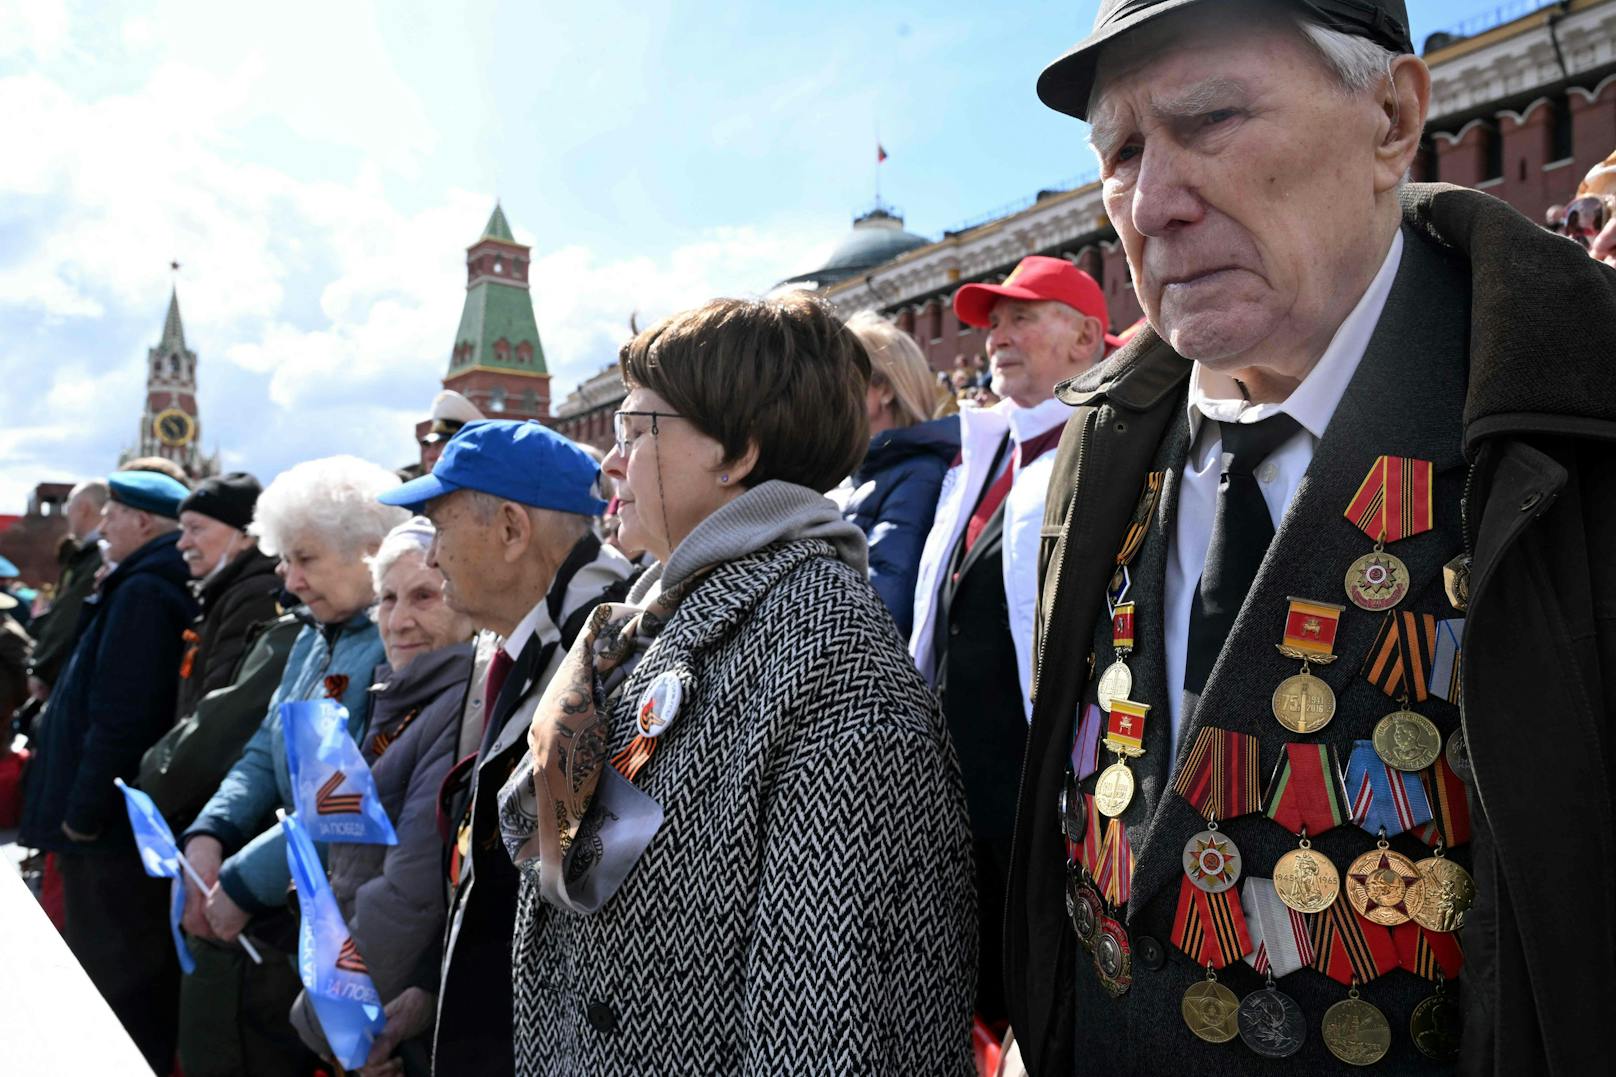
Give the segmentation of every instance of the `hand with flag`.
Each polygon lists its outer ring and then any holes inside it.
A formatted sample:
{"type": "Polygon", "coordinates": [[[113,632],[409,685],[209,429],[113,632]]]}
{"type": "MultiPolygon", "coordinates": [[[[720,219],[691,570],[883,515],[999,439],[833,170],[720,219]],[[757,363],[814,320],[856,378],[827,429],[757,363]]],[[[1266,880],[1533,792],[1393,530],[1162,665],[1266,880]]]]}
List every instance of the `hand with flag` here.
{"type": "Polygon", "coordinates": [[[348,710],[330,699],[285,703],[280,707],[289,772],[297,815],[314,841],[397,845],[397,834],[380,800],[369,766],[348,731],[348,710]]]}
{"type": "Polygon", "coordinates": [[[276,812],[286,839],[287,858],[301,913],[298,942],[298,970],[307,997],[335,1060],[350,1071],[365,1066],[375,1039],[387,1023],[380,997],[343,919],[313,843],[300,818],[281,811],[276,812]]]}

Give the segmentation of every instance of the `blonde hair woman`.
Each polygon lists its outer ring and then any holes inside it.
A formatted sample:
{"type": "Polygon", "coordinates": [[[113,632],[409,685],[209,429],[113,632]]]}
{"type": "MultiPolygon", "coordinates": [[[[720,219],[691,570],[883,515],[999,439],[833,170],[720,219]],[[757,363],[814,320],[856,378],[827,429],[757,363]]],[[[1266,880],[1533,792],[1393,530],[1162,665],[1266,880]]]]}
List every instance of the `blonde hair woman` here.
{"type": "Polygon", "coordinates": [[[851,478],[853,490],[844,509],[844,517],[862,528],[869,543],[870,580],[890,612],[903,639],[911,634],[913,601],[920,552],[932,523],[944,475],[959,450],[959,420],[953,416],[930,420],[937,401],[936,379],[914,339],[890,321],[871,312],[861,312],[846,323],[871,356],[871,376],[865,402],[872,437],[865,458],[851,478]]]}

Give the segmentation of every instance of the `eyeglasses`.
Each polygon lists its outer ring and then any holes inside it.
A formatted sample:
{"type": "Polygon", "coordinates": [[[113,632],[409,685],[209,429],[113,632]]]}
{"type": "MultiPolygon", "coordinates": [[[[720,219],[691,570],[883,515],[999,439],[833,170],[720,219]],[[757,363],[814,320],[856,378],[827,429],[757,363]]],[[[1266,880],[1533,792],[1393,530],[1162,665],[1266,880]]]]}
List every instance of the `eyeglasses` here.
{"type": "Polygon", "coordinates": [[[650,418],[650,432],[654,437],[659,433],[658,419],[677,419],[683,417],[675,413],[652,411],[618,411],[613,414],[614,439],[619,455],[626,458],[629,452],[631,439],[627,420],[632,417],[650,418]]]}

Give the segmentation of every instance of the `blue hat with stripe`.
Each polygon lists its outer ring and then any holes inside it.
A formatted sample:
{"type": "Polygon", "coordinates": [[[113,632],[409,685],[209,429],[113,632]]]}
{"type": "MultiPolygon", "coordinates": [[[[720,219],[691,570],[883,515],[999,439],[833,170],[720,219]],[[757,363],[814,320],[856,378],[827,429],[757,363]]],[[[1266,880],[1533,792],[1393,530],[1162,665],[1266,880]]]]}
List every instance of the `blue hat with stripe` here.
{"type": "Polygon", "coordinates": [[[590,516],[602,515],[606,506],[595,490],[600,468],[581,447],[537,421],[487,420],[466,423],[448,442],[431,472],[379,496],[383,503],[417,510],[426,502],[461,489],[475,490],[528,506],[590,516]]]}

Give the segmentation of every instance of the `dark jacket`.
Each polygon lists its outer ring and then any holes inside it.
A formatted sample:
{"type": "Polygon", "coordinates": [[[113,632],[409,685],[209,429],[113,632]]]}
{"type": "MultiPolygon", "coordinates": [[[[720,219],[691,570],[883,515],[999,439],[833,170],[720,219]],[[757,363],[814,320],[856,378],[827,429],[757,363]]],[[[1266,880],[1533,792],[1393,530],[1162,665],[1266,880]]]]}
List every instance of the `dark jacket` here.
{"type": "Polygon", "coordinates": [[[34,676],[49,684],[54,684],[73,647],[80,624],[81,605],[94,588],[96,571],[101,567],[102,559],[98,543],[93,538],[79,544],[68,538],[63,542],[60,559],[61,569],[54,599],[48,612],[34,623],[31,633],[36,640],[31,669],[34,676]]]}
{"type": "MultiPolygon", "coordinates": [[[[1616,711],[1616,341],[1616,274],[1486,195],[1442,185],[1411,185],[1404,191],[1405,261],[1383,318],[1234,626],[1225,655],[1213,669],[1193,719],[1237,727],[1245,714],[1262,723],[1262,773],[1288,738],[1267,715],[1255,687],[1275,684],[1296,665],[1275,662],[1269,606],[1283,609],[1282,586],[1340,589],[1341,506],[1324,503],[1353,493],[1342,458],[1356,453],[1352,467],[1404,445],[1436,463],[1438,529],[1400,543],[1416,587],[1405,607],[1435,610],[1444,555],[1462,550],[1472,558],[1463,645],[1463,732],[1472,757],[1474,838],[1466,849],[1479,890],[1462,936],[1466,962],[1457,989],[1466,1010],[1463,1073],[1598,1072],[1607,1064],[1600,1016],[1616,1012],[1616,817],[1611,808],[1612,716],[1616,711]],[[1372,357],[1400,351],[1403,365],[1370,370],[1372,357]],[[1549,752],[1540,771],[1522,763],[1535,747],[1549,752]],[[1391,318],[1407,339],[1381,339],[1391,318]]],[[[1186,984],[1201,975],[1164,937],[1136,947],[1134,989],[1115,1002],[1093,992],[1063,906],[1067,870],[1055,812],[1077,711],[1093,694],[1082,655],[1096,647],[1107,579],[1147,471],[1167,465],[1190,366],[1147,329],[1097,372],[1059,390],[1076,411],[1063,438],[1048,499],[1032,726],[1023,773],[1006,916],[1006,987],[1023,1056],[1034,1077],[1072,1074],[1076,1038],[1127,1054],[1116,1071],[1174,1065],[1214,1072],[1281,1072],[1244,1049],[1222,1054],[1185,1034],[1177,1010],[1186,984]]],[[[1138,945],[1161,929],[1162,891],[1174,889],[1185,828],[1199,817],[1161,787],[1170,775],[1143,767],[1139,796],[1160,805],[1153,817],[1127,824],[1137,860],[1126,921],[1138,945]]],[[[1365,986],[1391,1020],[1394,1053],[1381,1067],[1389,1073],[1428,1067],[1408,1046],[1409,975],[1396,971],[1365,986]]],[[[1357,671],[1375,619],[1349,607],[1336,648],[1345,658],[1326,674],[1351,709],[1373,692],[1357,671]]],[[[1225,828],[1243,850],[1247,875],[1269,875],[1273,864],[1256,816],[1225,828]]],[[[1300,999],[1315,1039],[1324,978],[1302,971],[1280,985],[1300,999]]],[[[1368,836],[1344,827],[1319,843],[1333,860],[1357,852],[1368,836]]],[[[1451,738],[1462,716],[1439,703],[1421,707],[1451,738]]],[[[1223,980],[1244,994],[1250,971],[1233,965],[1223,980]]],[[[1140,622],[1141,652],[1160,630],[1140,622]]],[[[1181,763],[1194,725],[1180,733],[1181,763]]]]}
{"type": "Polygon", "coordinates": [[[10,720],[15,709],[28,699],[27,669],[34,644],[22,626],[10,618],[0,618],[0,733],[5,739],[0,745],[0,757],[5,754],[10,742],[10,720]]]}
{"type": "Polygon", "coordinates": [[[232,684],[247,647],[249,635],[256,626],[273,619],[281,613],[276,599],[281,590],[281,581],[276,572],[276,560],[262,553],[255,546],[241,552],[196,589],[201,612],[190,629],[189,648],[181,667],[176,716],[180,721],[192,714],[200,700],[209,693],[232,684]]]}
{"type": "Polygon", "coordinates": [[[260,725],[284,673],[293,645],[304,625],[295,613],[288,613],[273,621],[259,624],[248,635],[247,650],[232,683],[208,693],[143,755],[137,785],[149,794],[176,833],[189,826],[242,754],[244,747],[260,725]]]}
{"type": "Polygon", "coordinates": [[[932,525],[941,486],[949,465],[959,453],[960,437],[958,416],[951,416],[900,429],[888,430],[872,438],[866,458],[851,478],[854,489],[842,515],[862,529],[869,544],[870,580],[906,640],[911,632],[916,579],[922,548],[932,525]]]}
{"type": "Polygon", "coordinates": [[[124,559],[84,604],[84,626],[43,717],[36,758],[32,759],[20,842],[26,846],[55,850],[77,847],[60,831],[63,821],[80,833],[99,836],[94,844],[104,846],[130,841],[126,814],[113,778],[135,779],[141,755],[170,726],[183,631],[197,610],[188,586],[189,573],[176,547],[176,532],[156,537],[124,559]]]}

